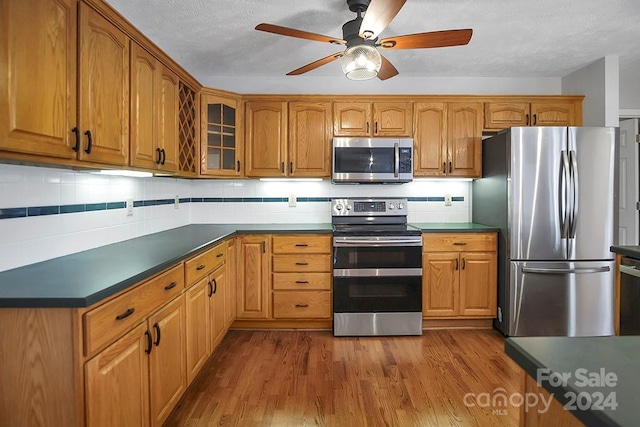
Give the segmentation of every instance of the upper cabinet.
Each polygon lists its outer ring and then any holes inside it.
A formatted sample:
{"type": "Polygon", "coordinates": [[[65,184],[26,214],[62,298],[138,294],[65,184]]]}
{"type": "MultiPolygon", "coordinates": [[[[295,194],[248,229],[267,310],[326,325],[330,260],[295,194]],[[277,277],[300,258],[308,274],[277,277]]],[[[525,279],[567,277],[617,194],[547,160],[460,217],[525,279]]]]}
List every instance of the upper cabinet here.
{"type": "Polygon", "coordinates": [[[0,1],[0,150],[66,159],[76,158],[76,153],[72,150],[77,141],[72,130],[76,126],[77,0],[49,1],[47,7],[42,7],[42,0],[0,1]]]}
{"type": "Polygon", "coordinates": [[[279,101],[247,101],[246,106],[246,176],[263,177],[269,177],[286,176],[287,166],[287,103],[279,101]]]}
{"type": "Polygon", "coordinates": [[[131,117],[130,166],[173,172],[177,171],[178,137],[177,132],[178,88],[178,79],[176,75],[164,66],[152,55],[132,41],[131,49],[131,117]]]}
{"type": "Polygon", "coordinates": [[[582,126],[582,96],[567,96],[563,97],[534,99],[508,98],[502,98],[485,102],[484,106],[485,112],[485,119],[484,128],[488,130],[498,130],[513,126],[582,126]]]}
{"type": "Polygon", "coordinates": [[[189,177],[195,177],[199,175],[199,166],[198,147],[200,130],[199,127],[199,118],[200,114],[199,107],[199,96],[195,90],[180,80],[178,90],[179,90],[178,99],[179,104],[178,109],[178,165],[179,175],[189,177]]]}
{"type": "Polygon", "coordinates": [[[222,176],[240,176],[242,169],[241,121],[239,117],[238,100],[211,94],[201,94],[201,121],[202,125],[201,138],[201,173],[205,175],[222,176]]]}
{"type": "Polygon", "coordinates": [[[416,102],[414,106],[414,146],[415,150],[414,171],[414,176],[425,176],[480,177],[482,170],[482,150],[483,104],[479,102],[416,102]]]}
{"type": "Polygon", "coordinates": [[[411,102],[384,102],[334,102],[334,127],[333,132],[334,136],[361,136],[365,137],[394,136],[399,137],[403,136],[410,137],[412,133],[411,102]]]}
{"type": "Polygon", "coordinates": [[[331,168],[330,164],[332,143],[331,137],[332,115],[330,102],[301,102],[290,102],[288,118],[289,128],[289,154],[287,175],[293,177],[330,177],[331,168]]]}

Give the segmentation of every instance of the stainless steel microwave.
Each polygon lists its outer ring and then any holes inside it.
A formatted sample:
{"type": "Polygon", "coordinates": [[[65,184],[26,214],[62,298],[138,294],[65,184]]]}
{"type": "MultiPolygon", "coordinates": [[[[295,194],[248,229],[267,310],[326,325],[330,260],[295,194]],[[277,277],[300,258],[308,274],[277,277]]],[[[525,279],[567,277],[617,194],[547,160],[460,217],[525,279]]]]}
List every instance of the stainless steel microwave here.
{"type": "Polygon", "coordinates": [[[333,154],[332,181],[336,183],[401,183],[413,181],[413,138],[375,138],[341,137],[333,139],[333,154]]]}

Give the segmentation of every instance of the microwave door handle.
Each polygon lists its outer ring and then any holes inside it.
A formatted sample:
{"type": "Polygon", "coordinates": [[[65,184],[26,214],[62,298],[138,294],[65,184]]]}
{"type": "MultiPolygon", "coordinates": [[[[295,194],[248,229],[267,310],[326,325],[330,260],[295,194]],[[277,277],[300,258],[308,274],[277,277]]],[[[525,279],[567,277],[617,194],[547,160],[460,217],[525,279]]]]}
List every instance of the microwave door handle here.
{"type": "Polygon", "coordinates": [[[395,142],[397,143],[394,143],[394,177],[398,178],[399,176],[399,143],[395,142]]]}

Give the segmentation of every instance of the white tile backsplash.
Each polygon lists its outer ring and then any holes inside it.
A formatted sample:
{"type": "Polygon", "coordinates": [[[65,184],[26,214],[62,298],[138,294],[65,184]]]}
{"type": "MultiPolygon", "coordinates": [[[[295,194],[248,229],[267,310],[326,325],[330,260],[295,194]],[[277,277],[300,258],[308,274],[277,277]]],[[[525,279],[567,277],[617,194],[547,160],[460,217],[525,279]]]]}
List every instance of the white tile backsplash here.
{"type": "MultiPolygon", "coordinates": [[[[0,209],[7,208],[66,205],[111,202],[123,202],[127,199],[148,200],[183,198],[287,198],[292,194],[298,198],[373,197],[442,197],[446,194],[464,198],[464,202],[453,202],[453,206],[445,207],[443,202],[410,201],[408,205],[410,222],[467,222],[471,220],[470,182],[417,180],[403,185],[336,185],[327,180],[315,182],[240,180],[189,180],[170,178],[137,178],[100,175],[72,170],[0,164],[0,209]]],[[[287,201],[181,203],[178,210],[172,204],[134,208],[134,216],[127,216],[125,209],[119,209],[6,219],[0,219],[0,271],[192,223],[330,223],[330,203],[326,201],[307,202],[298,200],[296,207],[289,207],[287,201]]]]}

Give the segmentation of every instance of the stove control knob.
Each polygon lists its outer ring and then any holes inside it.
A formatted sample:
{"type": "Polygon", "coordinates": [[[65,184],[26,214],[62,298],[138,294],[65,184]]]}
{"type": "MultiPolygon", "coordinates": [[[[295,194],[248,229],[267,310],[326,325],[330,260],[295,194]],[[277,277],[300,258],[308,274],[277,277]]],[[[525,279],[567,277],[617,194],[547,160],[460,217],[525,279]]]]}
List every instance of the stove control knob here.
{"type": "Polygon", "coordinates": [[[339,204],[337,206],[336,204],[336,208],[339,212],[340,211],[343,209],[343,205],[339,204]]]}
{"type": "Polygon", "coordinates": [[[346,209],[347,211],[351,210],[351,206],[350,205],[346,205],[346,209]]]}
{"type": "Polygon", "coordinates": [[[398,209],[402,209],[400,210],[404,209],[404,204],[402,203],[398,203],[398,209]]]}
{"type": "Polygon", "coordinates": [[[389,203],[388,208],[389,210],[393,210],[395,207],[394,203],[389,203]]]}

